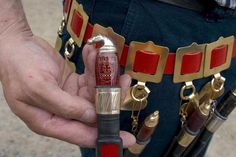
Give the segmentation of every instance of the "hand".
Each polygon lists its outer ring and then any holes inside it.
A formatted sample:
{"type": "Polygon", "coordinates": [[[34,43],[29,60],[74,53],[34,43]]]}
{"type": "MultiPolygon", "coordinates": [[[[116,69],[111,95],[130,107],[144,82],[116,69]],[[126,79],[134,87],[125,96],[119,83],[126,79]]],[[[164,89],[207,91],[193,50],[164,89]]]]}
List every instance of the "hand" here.
{"type": "MultiPolygon", "coordinates": [[[[11,109],[17,116],[21,118],[30,129],[39,134],[52,137],[85,147],[94,147],[97,136],[97,129],[92,124],[96,122],[96,116],[94,106],[94,96],[95,78],[94,71],[96,52],[92,46],[85,45],[83,52],[83,56],[85,65],[85,74],[79,75],[73,72],[66,63],[64,59],[45,41],[38,37],[32,36],[24,40],[19,40],[12,38],[7,39],[0,47],[0,74],[5,97],[11,109]]],[[[124,96],[130,84],[130,77],[124,74],[120,79],[120,83],[123,95],[124,96]]],[[[135,143],[135,138],[127,132],[121,131],[121,136],[126,147],[135,143]]]]}

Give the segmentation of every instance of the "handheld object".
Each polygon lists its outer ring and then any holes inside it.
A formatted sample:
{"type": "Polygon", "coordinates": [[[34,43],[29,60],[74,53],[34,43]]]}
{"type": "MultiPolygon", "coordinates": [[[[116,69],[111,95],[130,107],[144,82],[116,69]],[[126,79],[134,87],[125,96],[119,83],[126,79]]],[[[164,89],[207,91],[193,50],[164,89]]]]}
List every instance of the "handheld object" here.
{"type": "Polygon", "coordinates": [[[96,77],[96,94],[95,99],[96,111],[98,119],[98,136],[96,146],[96,157],[122,157],[123,150],[122,141],[119,135],[120,127],[120,123],[119,116],[120,112],[121,90],[118,84],[119,80],[119,68],[117,52],[116,48],[113,42],[106,36],[98,35],[88,40],[88,44],[93,44],[102,45],[98,50],[96,61],[95,73],[96,77]]]}

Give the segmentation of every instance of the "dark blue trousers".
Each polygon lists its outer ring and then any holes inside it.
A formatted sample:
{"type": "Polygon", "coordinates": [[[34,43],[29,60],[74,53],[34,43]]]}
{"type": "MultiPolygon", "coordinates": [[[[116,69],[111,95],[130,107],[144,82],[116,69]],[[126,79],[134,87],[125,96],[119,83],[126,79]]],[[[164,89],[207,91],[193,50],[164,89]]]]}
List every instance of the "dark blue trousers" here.
{"type": "MultiPolygon", "coordinates": [[[[229,16],[217,21],[211,20],[207,20],[205,16],[197,12],[190,10],[159,2],[156,0],[77,0],[84,5],[83,6],[90,18],[90,22],[94,24],[97,23],[105,27],[111,26],[117,34],[118,33],[125,37],[127,44],[132,41],[139,41],[141,42],[152,41],[156,44],[169,47],[171,52],[175,52],[177,48],[189,45],[193,42],[202,43],[207,43],[215,41],[221,36],[228,37],[226,36],[236,35],[236,18],[231,17],[229,16]]],[[[160,121],[157,129],[153,136],[152,140],[144,151],[141,157],[161,157],[168,147],[173,138],[178,132],[180,128],[179,114],[179,107],[180,103],[179,92],[182,84],[173,84],[173,75],[165,75],[161,83],[157,84],[151,83],[147,83],[147,85],[151,91],[148,101],[149,102],[147,108],[141,112],[140,121],[141,121],[149,114],[156,110],[160,110],[160,121]]],[[[236,59],[232,59],[231,67],[223,72],[222,74],[226,79],[225,87],[227,92],[233,85],[236,85],[236,59]]],[[[76,48],[76,53],[71,59],[76,65],[78,73],[83,73],[84,67],[80,48],[76,48]]],[[[129,131],[131,130],[131,122],[130,118],[131,112],[121,112],[121,129],[129,131]]],[[[195,79],[194,84],[198,90],[206,83],[211,80],[211,77],[202,79],[196,80],[195,79]]],[[[81,148],[83,157],[94,157],[96,152],[92,149],[81,148]]],[[[69,35],[65,29],[63,36],[64,43],[69,39],[69,35]]]]}

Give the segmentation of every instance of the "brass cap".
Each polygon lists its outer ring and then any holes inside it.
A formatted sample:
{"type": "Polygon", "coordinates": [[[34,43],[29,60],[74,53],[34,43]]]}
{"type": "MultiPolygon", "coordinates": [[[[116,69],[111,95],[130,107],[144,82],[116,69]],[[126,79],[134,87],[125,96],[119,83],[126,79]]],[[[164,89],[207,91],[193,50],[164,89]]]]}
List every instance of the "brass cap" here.
{"type": "Polygon", "coordinates": [[[199,107],[199,109],[202,115],[203,114],[204,116],[208,116],[210,112],[211,108],[211,103],[209,102],[208,102],[201,104],[199,107]]]}
{"type": "Polygon", "coordinates": [[[156,127],[159,121],[159,111],[156,111],[153,113],[145,119],[145,125],[148,127],[156,127]]]}

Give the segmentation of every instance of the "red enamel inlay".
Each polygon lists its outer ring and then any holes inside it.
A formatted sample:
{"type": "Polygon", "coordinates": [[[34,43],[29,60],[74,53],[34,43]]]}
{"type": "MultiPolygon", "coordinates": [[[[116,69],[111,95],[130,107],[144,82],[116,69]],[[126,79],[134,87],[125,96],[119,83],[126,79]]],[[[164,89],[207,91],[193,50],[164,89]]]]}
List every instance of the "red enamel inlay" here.
{"type": "Polygon", "coordinates": [[[95,70],[96,76],[96,85],[106,85],[113,86],[118,85],[119,81],[119,64],[118,57],[116,53],[99,53],[97,54],[95,70]]]}
{"type": "Polygon", "coordinates": [[[146,51],[140,50],[136,52],[136,53],[133,69],[136,72],[142,72],[142,73],[154,75],[156,72],[160,56],[160,55],[146,51]]]}
{"type": "Polygon", "coordinates": [[[182,75],[185,74],[189,74],[199,72],[201,67],[202,56],[202,52],[196,52],[192,53],[192,52],[188,54],[185,54],[182,59],[181,69],[181,73],[182,75]]]}
{"type": "Polygon", "coordinates": [[[170,75],[174,73],[175,61],[175,56],[176,58],[175,53],[169,53],[168,56],[167,61],[165,66],[165,70],[164,73],[170,75]]]}
{"type": "Polygon", "coordinates": [[[228,47],[227,45],[223,45],[221,46],[216,48],[212,50],[211,56],[211,60],[210,67],[211,69],[219,66],[225,63],[226,62],[227,54],[228,47]]]}
{"type": "Polygon", "coordinates": [[[80,34],[82,27],[83,23],[83,19],[79,12],[78,13],[75,9],[74,11],[71,23],[71,27],[73,31],[77,36],[78,38],[80,35],[80,34]]]}
{"type": "Polygon", "coordinates": [[[69,13],[70,8],[72,0],[65,0],[64,5],[64,11],[65,13],[69,13]]]}
{"type": "Polygon", "coordinates": [[[119,157],[119,146],[116,144],[102,144],[101,147],[101,156],[99,157],[119,157]]]}

